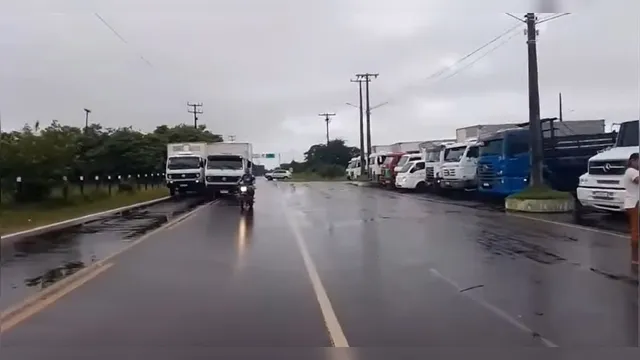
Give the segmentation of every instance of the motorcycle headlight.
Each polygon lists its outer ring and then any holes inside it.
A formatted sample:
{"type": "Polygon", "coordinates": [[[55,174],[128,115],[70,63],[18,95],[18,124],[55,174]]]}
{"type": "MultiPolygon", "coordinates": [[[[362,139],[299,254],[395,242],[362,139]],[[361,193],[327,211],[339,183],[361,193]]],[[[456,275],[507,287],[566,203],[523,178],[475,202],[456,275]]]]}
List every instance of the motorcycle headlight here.
{"type": "Polygon", "coordinates": [[[241,192],[245,192],[247,191],[247,187],[245,186],[241,186],[240,188],[241,192]]]}

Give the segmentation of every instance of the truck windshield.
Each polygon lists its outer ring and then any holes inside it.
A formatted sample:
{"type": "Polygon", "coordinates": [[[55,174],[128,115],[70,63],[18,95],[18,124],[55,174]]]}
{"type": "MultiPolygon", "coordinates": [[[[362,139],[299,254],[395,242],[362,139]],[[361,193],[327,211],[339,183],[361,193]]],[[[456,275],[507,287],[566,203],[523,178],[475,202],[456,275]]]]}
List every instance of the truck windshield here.
{"type": "Polygon", "coordinates": [[[620,147],[624,147],[639,146],[639,121],[631,121],[629,122],[625,122],[620,125],[619,133],[617,139],[616,146],[620,147]]]}
{"type": "Polygon", "coordinates": [[[402,156],[396,165],[398,167],[402,167],[406,165],[410,158],[410,156],[402,156]]]}
{"type": "Polygon", "coordinates": [[[406,162],[398,172],[401,173],[405,173],[409,171],[413,165],[414,164],[410,162],[406,162]]]}
{"type": "Polygon", "coordinates": [[[243,169],[243,164],[242,159],[238,158],[231,158],[227,157],[223,158],[213,157],[209,157],[207,161],[207,169],[215,169],[222,170],[220,169],[229,170],[239,170],[243,169]]]}
{"type": "Polygon", "coordinates": [[[168,158],[167,165],[167,169],[173,170],[182,169],[196,169],[200,167],[200,158],[196,156],[186,156],[184,157],[172,157],[168,158]]]}
{"type": "Polygon", "coordinates": [[[492,139],[494,140],[485,141],[482,146],[480,150],[481,155],[501,155],[503,151],[503,146],[504,140],[502,139],[492,139]]]}
{"type": "Polygon", "coordinates": [[[466,149],[466,146],[463,146],[459,147],[449,148],[445,150],[444,161],[447,162],[459,162],[461,159],[466,149]]]}
{"type": "Polygon", "coordinates": [[[433,151],[427,151],[425,155],[425,162],[439,162],[440,158],[440,150],[435,150],[433,151]]]}

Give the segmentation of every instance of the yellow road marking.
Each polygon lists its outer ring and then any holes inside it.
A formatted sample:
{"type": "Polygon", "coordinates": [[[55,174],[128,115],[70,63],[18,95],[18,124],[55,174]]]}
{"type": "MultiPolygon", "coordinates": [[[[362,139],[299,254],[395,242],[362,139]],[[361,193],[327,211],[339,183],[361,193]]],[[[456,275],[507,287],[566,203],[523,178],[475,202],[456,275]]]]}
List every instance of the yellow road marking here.
{"type": "Polygon", "coordinates": [[[91,272],[80,278],[76,279],[61,290],[48,297],[43,298],[32,306],[26,308],[22,311],[7,319],[3,319],[0,325],[0,334],[5,332],[27,319],[36,314],[71,292],[99,275],[113,266],[113,263],[108,263],[93,269],[91,272]]]}
{"type": "MultiPolygon", "coordinates": [[[[37,293],[29,297],[20,303],[8,309],[0,314],[1,333],[5,331],[5,323],[10,322],[16,318],[22,318],[22,314],[29,314],[21,320],[12,325],[11,328],[21,321],[42,310],[56,301],[66,294],[74,290],[93,278],[92,274],[106,266],[109,267],[113,264],[107,264],[114,258],[146,240],[152,236],[177,224],[181,223],[193,214],[214,202],[208,202],[177,218],[129,243],[121,249],[60,281],[37,293]],[[80,281],[86,277],[86,281],[80,281]],[[81,283],[74,285],[77,281],[81,283]],[[32,309],[37,309],[32,313],[32,309]],[[63,295],[58,296],[59,293],[63,295]]],[[[107,268],[95,273],[96,276],[107,268]]]]}
{"type": "Polygon", "coordinates": [[[300,252],[302,256],[305,267],[309,277],[326,325],[333,347],[349,347],[348,342],[336,315],[330,300],[319,275],[316,267],[311,257],[303,236],[296,222],[291,217],[285,208],[285,216],[293,233],[300,252]]]}

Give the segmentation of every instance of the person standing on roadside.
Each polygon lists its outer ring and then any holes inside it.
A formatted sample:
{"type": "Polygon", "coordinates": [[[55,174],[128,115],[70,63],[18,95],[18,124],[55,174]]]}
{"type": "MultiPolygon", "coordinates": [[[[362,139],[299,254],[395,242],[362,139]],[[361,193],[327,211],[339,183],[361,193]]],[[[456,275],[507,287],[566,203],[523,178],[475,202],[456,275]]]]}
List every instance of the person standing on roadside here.
{"type": "Polygon", "coordinates": [[[638,169],[639,165],[639,153],[633,153],[630,157],[627,164],[627,168],[623,177],[622,184],[625,189],[625,199],[624,204],[627,214],[628,214],[631,237],[632,265],[638,265],[638,259],[639,225],[640,219],[639,217],[638,206],[640,198],[640,186],[639,181],[640,173],[638,169]]]}

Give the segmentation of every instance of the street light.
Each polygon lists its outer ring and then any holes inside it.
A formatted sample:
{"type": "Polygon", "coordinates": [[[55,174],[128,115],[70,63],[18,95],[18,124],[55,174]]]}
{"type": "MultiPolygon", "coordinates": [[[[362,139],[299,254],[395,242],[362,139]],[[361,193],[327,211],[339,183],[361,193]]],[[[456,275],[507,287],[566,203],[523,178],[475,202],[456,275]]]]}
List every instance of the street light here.
{"type": "MultiPolygon", "coordinates": [[[[388,104],[389,103],[388,101],[377,105],[370,108],[370,110],[374,110],[375,109],[383,106],[388,104]]],[[[344,103],[355,108],[359,108],[360,107],[349,102],[344,103]]]]}

